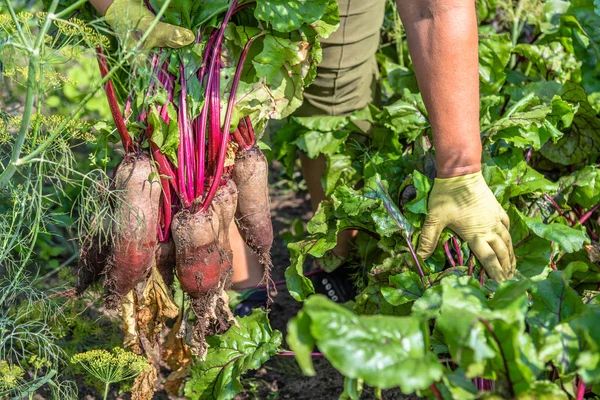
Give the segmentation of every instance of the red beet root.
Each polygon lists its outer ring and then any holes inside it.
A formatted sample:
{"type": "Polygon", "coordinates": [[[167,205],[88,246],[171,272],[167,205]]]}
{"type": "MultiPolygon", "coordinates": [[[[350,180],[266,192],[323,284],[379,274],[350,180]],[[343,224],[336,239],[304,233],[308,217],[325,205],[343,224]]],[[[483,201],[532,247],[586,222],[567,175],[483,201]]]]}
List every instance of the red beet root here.
{"type": "Polygon", "coordinates": [[[107,270],[107,277],[105,284],[108,293],[106,302],[108,308],[117,308],[123,296],[143,280],[154,265],[157,240],[157,230],[159,218],[159,201],[161,193],[161,187],[158,179],[149,180],[155,169],[150,159],[145,155],[140,155],[123,162],[119,167],[115,176],[115,185],[119,199],[115,212],[116,224],[113,234],[113,247],[107,270]]]}
{"type": "Polygon", "coordinates": [[[177,276],[184,290],[193,298],[197,298],[218,286],[222,273],[226,271],[230,264],[219,250],[218,234],[220,228],[219,217],[212,208],[205,213],[199,213],[193,214],[186,210],[179,212],[175,217],[172,224],[172,233],[176,248],[177,276]]]}
{"type": "Polygon", "coordinates": [[[236,185],[239,192],[237,207],[235,215],[237,225],[241,235],[247,244],[259,257],[260,262],[267,267],[271,264],[270,251],[273,240],[273,229],[271,220],[268,187],[268,166],[265,156],[256,146],[248,150],[239,150],[236,156],[236,161],[232,171],[232,178],[236,185]]]}

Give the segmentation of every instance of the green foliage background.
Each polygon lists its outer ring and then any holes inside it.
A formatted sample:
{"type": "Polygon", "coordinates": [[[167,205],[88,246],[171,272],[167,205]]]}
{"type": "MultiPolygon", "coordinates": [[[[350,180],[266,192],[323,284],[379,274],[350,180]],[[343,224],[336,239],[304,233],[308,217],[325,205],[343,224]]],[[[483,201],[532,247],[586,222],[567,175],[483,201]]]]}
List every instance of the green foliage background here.
{"type": "Polygon", "coordinates": [[[370,106],[347,117],[292,118],[275,139],[275,154],[292,173],[297,150],[305,151],[310,158],[325,157],[328,166],[321,183],[331,200],[324,202],[306,227],[306,237],[289,245],[292,265],[286,271],[287,287],[294,298],[305,303],[300,314],[290,322],[287,340],[305,373],[314,375],[310,354],[316,346],[345,377],[352,389],[341,397],[358,398],[363,384],[380,388],[399,387],[405,394],[414,393],[430,398],[466,399],[483,398],[582,398],[584,389],[597,393],[598,343],[600,328],[591,324],[600,311],[597,300],[600,277],[598,234],[600,127],[599,76],[600,15],[593,1],[478,1],[481,102],[481,135],[484,146],[483,173],[488,184],[511,218],[511,234],[517,258],[516,278],[500,285],[487,279],[466,245],[447,230],[433,256],[424,262],[413,253],[427,209],[427,197],[435,175],[431,128],[418,89],[407,49],[395,10],[390,5],[379,59],[384,99],[382,107],[370,106]],[[354,266],[359,295],[344,308],[314,293],[312,282],[302,274],[305,262],[316,257],[325,269],[338,269],[340,262],[331,252],[341,230],[359,229],[354,254],[343,267],[354,266]],[[370,121],[370,130],[360,130],[357,121],[370,121]]]}
{"type": "MultiPolygon", "coordinates": [[[[511,233],[518,261],[518,276],[500,286],[486,279],[467,247],[449,231],[432,258],[424,262],[411,256],[426,212],[427,197],[435,172],[429,121],[417,87],[402,28],[392,5],[388,9],[379,56],[383,103],[342,118],[291,118],[272,141],[273,154],[293,176],[299,150],[328,161],[322,183],[331,200],[323,203],[300,240],[298,226],[294,227],[291,264],[286,273],[290,293],[305,306],[290,323],[287,340],[305,374],[315,374],[310,355],[316,346],[347,379],[341,398],[358,398],[363,385],[399,389],[426,397],[452,399],[497,398],[576,398],[583,387],[600,396],[600,310],[597,297],[600,278],[598,247],[600,188],[600,67],[600,4],[591,0],[477,0],[480,44],[481,118],[485,178],[512,221],[511,233]],[[361,228],[352,260],[360,294],[345,308],[313,294],[312,282],[302,275],[305,263],[315,257],[328,269],[340,267],[331,254],[339,230],[361,228]],[[366,133],[358,127],[365,119],[372,125],[366,133]],[[483,378],[494,383],[481,392],[483,378]]],[[[77,240],[104,229],[93,217],[109,213],[108,173],[120,157],[91,47],[104,39],[94,34],[107,28],[84,11],[77,16],[93,20],[66,28],[52,27],[50,39],[39,42],[39,74],[33,79],[36,109],[22,149],[29,157],[0,192],[0,396],[29,395],[36,391],[64,398],[78,398],[68,357],[88,349],[113,347],[120,339],[115,323],[102,315],[95,294],[73,302],[57,295],[74,283],[70,270],[78,256],[77,240]]],[[[207,361],[195,363],[185,392],[194,399],[209,390],[219,399],[231,398],[242,389],[238,378],[280,351],[282,336],[271,329],[264,314],[258,312],[240,321],[240,327],[212,340],[207,361]]],[[[0,141],[3,172],[8,167],[20,125],[28,78],[25,73],[44,15],[20,14],[32,4],[15,2],[14,11],[25,28],[21,34],[15,30],[4,2],[0,7],[1,100],[0,141]]],[[[331,1],[297,1],[305,16],[331,6],[331,1]]],[[[285,61],[265,38],[264,58],[285,61]]],[[[295,30],[297,19],[270,21],[283,30],[295,30]]],[[[272,1],[257,10],[267,18],[272,12],[265,6],[285,7],[286,1],[272,1]]],[[[267,67],[259,72],[266,79],[273,79],[277,71],[267,67]]],[[[326,21],[317,29],[329,30],[336,21],[326,21]]],[[[227,34],[242,41],[241,30],[227,34]]],[[[122,55],[116,53],[111,63],[120,63],[122,55]]]]}

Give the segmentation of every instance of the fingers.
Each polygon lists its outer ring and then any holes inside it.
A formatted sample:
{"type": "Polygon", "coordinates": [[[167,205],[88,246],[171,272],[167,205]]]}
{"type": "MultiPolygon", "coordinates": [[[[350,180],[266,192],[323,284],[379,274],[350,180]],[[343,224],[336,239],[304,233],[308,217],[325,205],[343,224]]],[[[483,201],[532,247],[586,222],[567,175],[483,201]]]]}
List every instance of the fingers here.
{"type": "Polygon", "coordinates": [[[499,214],[500,220],[506,229],[506,230],[510,230],[510,220],[507,213],[506,212],[499,203],[498,205],[500,210],[499,209],[499,214]]]}
{"type": "Polygon", "coordinates": [[[179,48],[192,43],[195,39],[193,32],[187,29],[179,27],[170,24],[159,22],[144,44],[144,48],[149,49],[155,47],[162,47],[179,48]]]}
{"type": "Polygon", "coordinates": [[[511,276],[511,271],[512,267],[510,254],[506,245],[499,235],[493,236],[486,241],[490,246],[494,252],[505,276],[508,278],[511,276]]]}
{"type": "Polygon", "coordinates": [[[498,226],[498,234],[504,243],[509,253],[510,259],[510,271],[508,275],[510,279],[516,270],[516,259],[515,255],[511,236],[509,232],[502,226],[498,226]]]}
{"type": "Polygon", "coordinates": [[[486,272],[490,277],[498,282],[506,281],[507,277],[499,261],[495,251],[492,248],[490,244],[482,238],[477,238],[470,242],[469,246],[482,265],[486,272]]]}
{"type": "Polygon", "coordinates": [[[417,253],[421,258],[426,259],[431,256],[435,249],[439,240],[440,235],[444,227],[435,217],[428,216],[423,226],[421,234],[419,238],[418,248],[417,253]]]}

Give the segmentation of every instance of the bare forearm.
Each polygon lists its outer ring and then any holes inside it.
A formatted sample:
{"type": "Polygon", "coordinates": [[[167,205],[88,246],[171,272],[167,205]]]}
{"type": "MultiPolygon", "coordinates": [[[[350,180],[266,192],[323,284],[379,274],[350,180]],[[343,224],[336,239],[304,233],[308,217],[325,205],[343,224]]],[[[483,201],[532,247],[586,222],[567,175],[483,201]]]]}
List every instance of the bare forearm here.
{"type": "Polygon", "coordinates": [[[93,6],[101,15],[105,15],[107,10],[111,4],[112,4],[113,0],[89,0],[90,2],[93,6]]]}
{"type": "Polygon", "coordinates": [[[397,0],[399,12],[405,27],[410,51],[420,89],[432,124],[436,154],[438,177],[450,177],[480,171],[481,147],[479,123],[478,39],[474,0],[397,0]]]}

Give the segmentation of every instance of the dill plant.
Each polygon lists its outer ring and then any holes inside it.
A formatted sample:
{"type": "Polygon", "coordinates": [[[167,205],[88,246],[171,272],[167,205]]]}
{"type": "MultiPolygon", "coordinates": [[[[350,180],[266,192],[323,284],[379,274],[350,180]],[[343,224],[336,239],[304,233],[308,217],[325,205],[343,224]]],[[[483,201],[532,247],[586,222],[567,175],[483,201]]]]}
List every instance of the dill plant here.
{"type": "Polygon", "coordinates": [[[12,365],[5,361],[0,361],[0,395],[4,392],[8,392],[8,391],[17,387],[23,379],[25,371],[21,367],[17,365],[12,365]]]}
{"type": "Polygon", "coordinates": [[[0,0],[0,57],[2,64],[0,87],[0,198],[0,326],[0,359],[3,379],[0,396],[32,397],[42,386],[46,386],[54,398],[68,399],[77,398],[77,388],[60,373],[68,358],[59,345],[55,326],[66,323],[62,300],[54,296],[61,288],[48,289],[46,283],[38,277],[39,266],[37,256],[41,238],[54,236],[61,217],[58,210],[66,203],[80,208],[75,213],[83,216],[80,225],[89,224],[89,215],[106,213],[109,208],[107,196],[97,196],[100,191],[109,191],[105,171],[80,172],[78,156],[73,150],[78,146],[95,143],[96,139],[93,116],[81,115],[85,105],[103,86],[99,79],[67,116],[51,112],[44,101],[66,85],[77,85],[76,81],[65,73],[66,68],[75,66],[82,57],[93,57],[93,47],[107,44],[109,39],[76,18],[63,19],[86,1],[80,0],[61,12],[56,12],[58,1],[53,1],[46,12],[15,11],[15,3],[9,0],[0,0]],[[11,376],[11,387],[6,381],[11,376]],[[79,199],[72,198],[74,192],[79,199]]]}
{"type": "Polygon", "coordinates": [[[112,350],[112,352],[100,349],[92,350],[74,355],[71,359],[71,363],[79,365],[89,374],[104,384],[104,391],[103,398],[107,399],[110,385],[112,384],[130,380],[149,370],[150,366],[147,360],[143,357],[118,347],[112,350]]]}

